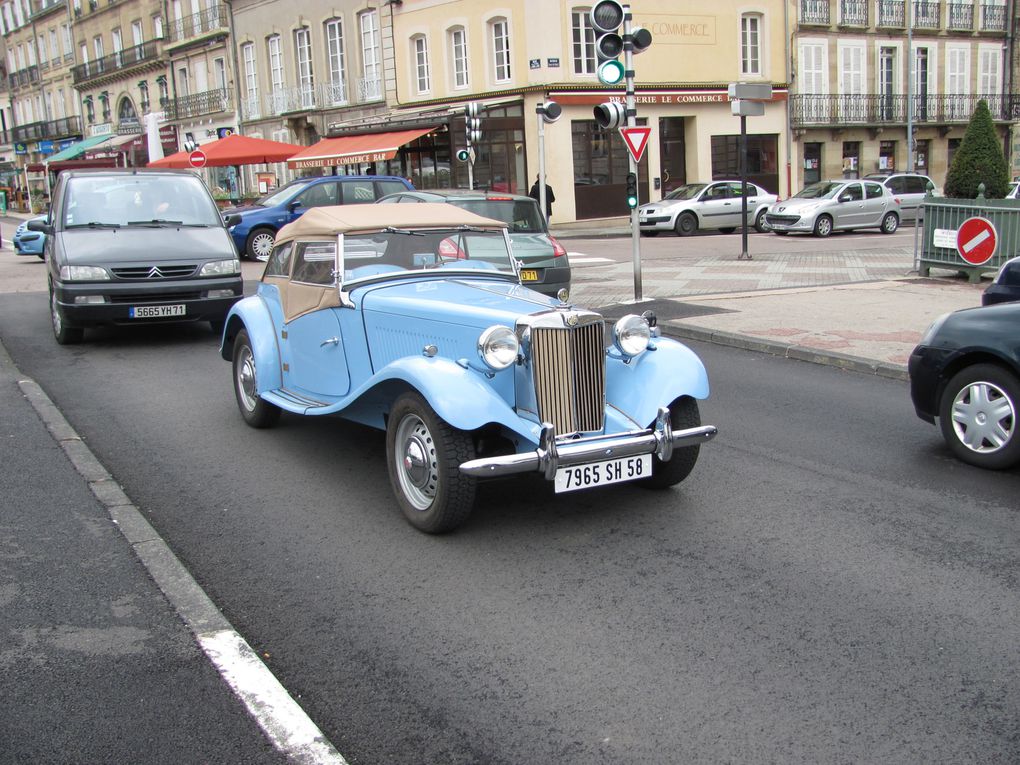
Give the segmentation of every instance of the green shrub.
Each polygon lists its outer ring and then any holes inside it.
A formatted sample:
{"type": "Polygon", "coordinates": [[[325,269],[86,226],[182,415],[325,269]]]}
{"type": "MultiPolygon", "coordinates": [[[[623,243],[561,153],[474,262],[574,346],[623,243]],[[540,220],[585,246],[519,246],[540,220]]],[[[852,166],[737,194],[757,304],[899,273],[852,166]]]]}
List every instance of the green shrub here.
{"type": "Polygon", "coordinates": [[[980,99],[966,130],[964,137],[954,156],[948,171],[944,191],[946,197],[966,199],[977,198],[979,184],[985,184],[985,198],[1003,198],[1008,191],[1009,171],[1003,152],[1002,143],[996,131],[986,101],[980,99]]]}

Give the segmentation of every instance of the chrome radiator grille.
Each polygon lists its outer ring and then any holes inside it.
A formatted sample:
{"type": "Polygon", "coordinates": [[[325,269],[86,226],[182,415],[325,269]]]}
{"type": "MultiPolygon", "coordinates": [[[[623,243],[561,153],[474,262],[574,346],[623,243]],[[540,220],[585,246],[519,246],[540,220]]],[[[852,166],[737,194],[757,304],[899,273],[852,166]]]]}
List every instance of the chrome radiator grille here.
{"type": "Polygon", "coordinates": [[[557,434],[601,431],[603,427],[605,399],[605,351],[603,322],[599,317],[597,321],[566,328],[534,327],[531,332],[532,365],[538,413],[541,421],[553,424],[557,434]]]}

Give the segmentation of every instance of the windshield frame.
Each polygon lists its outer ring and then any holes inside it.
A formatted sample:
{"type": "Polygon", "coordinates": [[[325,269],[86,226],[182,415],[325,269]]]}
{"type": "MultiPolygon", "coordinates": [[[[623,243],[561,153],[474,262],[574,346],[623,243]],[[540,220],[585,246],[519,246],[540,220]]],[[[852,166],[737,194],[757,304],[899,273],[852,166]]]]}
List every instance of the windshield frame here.
{"type": "Polygon", "coordinates": [[[663,197],[662,201],[691,201],[696,199],[710,184],[706,183],[686,183],[669,192],[663,197]],[[693,189],[683,196],[678,193],[686,189],[693,189]]]}

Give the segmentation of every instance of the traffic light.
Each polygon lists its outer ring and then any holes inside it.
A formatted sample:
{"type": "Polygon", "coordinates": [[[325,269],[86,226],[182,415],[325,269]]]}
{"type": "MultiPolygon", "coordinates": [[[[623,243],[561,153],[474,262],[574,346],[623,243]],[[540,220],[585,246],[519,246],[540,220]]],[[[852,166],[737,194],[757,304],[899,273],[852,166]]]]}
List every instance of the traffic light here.
{"type": "Polygon", "coordinates": [[[458,161],[465,162],[469,161],[470,157],[470,151],[467,149],[461,149],[456,152],[456,157],[458,161]]]}
{"type": "Polygon", "coordinates": [[[554,101],[550,101],[539,103],[536,107],[536,113],[540,115],[542,119],[545,123],[553,123],[557,121],[562,114],[562,107],[554,101]]]}
{"type": "Polygon", "coordinates": [[[481,120],[479,116],[479,104],[476,102],[472,102],[465,105],[465,127],[468,146],[481,140],[481,120]]]}
{"type": "Polygon", "coordinates": [[[614,129],[624,125],[626,121],[626,108],[624,104],[618,101],[613,101],[600,104],[595,107],[593,111],[594,117],[598,125],[604,129],[614,129]]]}
{"type": "Polygon", "coordinates": [[[635,209],[638,204],[637,174],[633,173],[628,173],[626,177],[626,194],[627,204],[629,209],[635,209]]]}
{"type": "Polygon", "coordinates": [[[590,20],[593,28],[599,34],[595,44],[598,63],[597,75],[602,84],[613,85],[620,83],[625,78],[625,69],[623,64],[617,60],[624,50],[624,41],[618,30],[624,20],[624,8],[617,0],[600,0],[590,10],[590,20]]]}

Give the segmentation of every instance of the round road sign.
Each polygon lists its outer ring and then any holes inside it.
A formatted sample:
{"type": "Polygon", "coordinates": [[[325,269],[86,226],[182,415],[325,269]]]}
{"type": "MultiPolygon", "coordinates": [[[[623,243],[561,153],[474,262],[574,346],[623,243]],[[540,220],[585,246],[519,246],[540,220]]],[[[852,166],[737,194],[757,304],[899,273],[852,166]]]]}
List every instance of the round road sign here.
{"type": "Polygon", "coordinates": [[[994,225],[987,219],[979,217],[972,217],[963,222],[957,232],[957,249],[961,257],[968,263],[974,265],[983,265],[994,255],[997,248],[998,235],[994,225]]]}
{"type": "Polygon", "coordinates": [[[206,155],[200,150],[195,149],[189,156],[189,161],[192,167],[199,168],[206,166],[207,159],[206,155]]]}

